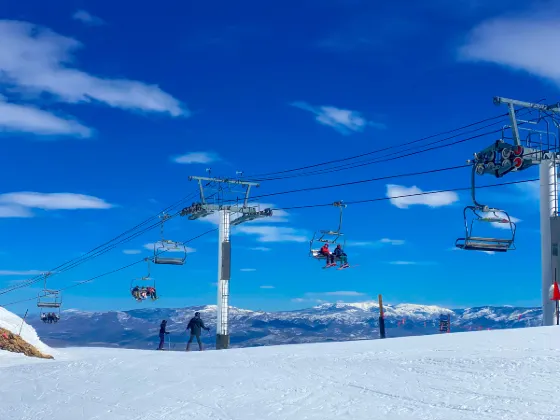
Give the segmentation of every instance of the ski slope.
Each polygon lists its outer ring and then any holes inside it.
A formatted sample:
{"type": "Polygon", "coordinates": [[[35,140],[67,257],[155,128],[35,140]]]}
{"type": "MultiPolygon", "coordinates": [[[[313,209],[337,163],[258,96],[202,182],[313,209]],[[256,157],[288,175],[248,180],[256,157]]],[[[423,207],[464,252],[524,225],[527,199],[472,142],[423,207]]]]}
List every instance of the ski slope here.
{"type": "Polygon", "coordinates": [[[214,420],[261,420],[268,419],[311,420],[346,419],[361,420],[384,419],[462,419],[560,419],[560,404],[555,397],[560,369],[560,331],[555,326],[514,330],[487,331],[353,342],[293,345],[189,353],[96,348],[79,348],[61,349],[56,360],[35,360],[10,366],[0,363],[1,420],[177,420],[181,419],[214,420]]]}

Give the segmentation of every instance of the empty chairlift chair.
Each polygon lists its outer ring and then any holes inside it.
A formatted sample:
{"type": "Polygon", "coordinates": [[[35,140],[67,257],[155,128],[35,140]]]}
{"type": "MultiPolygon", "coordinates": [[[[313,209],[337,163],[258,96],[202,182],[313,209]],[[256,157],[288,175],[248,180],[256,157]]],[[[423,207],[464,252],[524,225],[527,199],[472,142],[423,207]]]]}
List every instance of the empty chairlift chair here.
{"type": "Polygon", "coordinates": [[[154,244],[154,256],[153,261],[155,264],[170,265],[182,265],[185,263],[187,255],[187,250],[185,245],[183,244],[168,240],[162,240],[154,244]],[[171,256],[167,253],[172,253],[180,253],[180,255],[176,257],[171,256]],[[164,253],[168,255],[163,256],[164,253]]]}
{"type": "Polygon", "coordinates": [[[510,250],[515,250],[515,235],[516,225],[505,211],[501,210],[482,207],[469,206],[464,209],[465,231],[465,237],[456,239],[456,245],[459,249],[481,251],[506,252],[510,250]],[[507,237],[490,237],[476,236],[476,226],[482,223],[493,223],[500,224],[506,227],[507,237]],[[470,221],[466,213],[471,212],[474,216],[470,221]],[[487,213],[483,216],[481,213],[487,213]]]}
{"type": "Polygon", "coordinates": [[[515,236],[516,226],[507,212],[478,203],[475,196],[475,168],[473,165],[471,181],[471,194],[474,205],[467,206],[463,212],[464,218],[465,236],[456,240],[456,247],[465,250],[500,252],[506,252],[510,250],[515,250],[515,236]],[[477,236],[476,233],[482,224],[496,224],[504,228],[499,231],[503,232],[507,232],[507,236],[494,237],[482,236],[477,236]]]}
{"type": "Polygon", "coordinates": [[[161,240],[154,244],[154,254],[153,261],[155,264],[170,265],[182,265],[185,263],[187,255],[187,249],[184,244],[166,239],[164,233],[164,226],[165,222],[173,217],[163,213],[160,217],[160,226],[161,240]],[[180,253],[180,256],[172,256],[168,253],[180,253]],[[162,256],[163,253],[167,255],[162,256]]]}

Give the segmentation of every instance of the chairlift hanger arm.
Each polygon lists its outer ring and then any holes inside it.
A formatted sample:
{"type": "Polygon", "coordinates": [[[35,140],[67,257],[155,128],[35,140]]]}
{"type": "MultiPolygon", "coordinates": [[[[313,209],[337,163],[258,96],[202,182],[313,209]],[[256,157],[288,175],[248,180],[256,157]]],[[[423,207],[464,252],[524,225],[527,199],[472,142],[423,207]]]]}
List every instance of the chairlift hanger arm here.
{"type": "Polygon", "coordinates": [[[343,209],[347,207],[347,205],[343,203],[342,199],[341,201],[334,202],[333,205],[334,206],[339,208],[339,223],[338,228],[336,232],[339,233],[340,233],[342,227],[343,217],[343,209]]]}
{"type": "Polygon", "coordinates": [[[476,189],[475,185],[476,171],[476,164],[472,164],[471,179],[471,194],[472,200],[475,206],[481,209],[486,209],[487,207],[486,205],[480,204],[480,203],[476,201],[476,189]]]}

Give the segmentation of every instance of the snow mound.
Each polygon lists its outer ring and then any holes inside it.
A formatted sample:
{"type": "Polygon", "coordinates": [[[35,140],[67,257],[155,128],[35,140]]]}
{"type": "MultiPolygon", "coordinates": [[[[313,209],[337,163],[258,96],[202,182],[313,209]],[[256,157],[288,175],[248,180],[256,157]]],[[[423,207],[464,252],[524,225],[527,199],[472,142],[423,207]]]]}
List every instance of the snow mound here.
{"type": "Polygon", "coordinates": [[[54,355],[55,351],[41,341],[35,329],[26,323],[18,316],[0,306],[0,328],[3,328],[15,334],[19,334],[21,327],[21,336],[25,341],[33,346],[43,353],[47,354],[54,355]]]}

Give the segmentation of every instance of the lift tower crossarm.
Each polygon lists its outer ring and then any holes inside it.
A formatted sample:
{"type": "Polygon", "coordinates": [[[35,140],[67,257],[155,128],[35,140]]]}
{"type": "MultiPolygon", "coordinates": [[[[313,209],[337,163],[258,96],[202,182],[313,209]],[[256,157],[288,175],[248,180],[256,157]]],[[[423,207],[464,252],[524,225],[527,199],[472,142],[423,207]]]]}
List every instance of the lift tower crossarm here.
{"type": "Polygon", "coordinates": [[[238,185],[247,186],[247,189],[245,193],[244,203],[243,207],[247,207],[250,191],[251,186],[259,187],[261,185],[258,183],[245,181],[241,180],[223,178],[225,179],[207,177],[189,176],[189,180],[198,180],[200,190],[201,200],[202,204],[206,204],[204,197],[202,182],[200,181],[206,181],[220,183],[236,184],[238,185]]]}
{"type": "Polygon", "coordinates": [[[507,104],[510,118],[513,137],[514,142],[516,146],[521,146],[521,144],[517,122],[514,106],[518,106],[528,108],[560,114],[560,104],[556,104],[546,105],[515,100],[501,97],[494,97],[493,101],[495,105],[507,104]]]}
{"type": "Polygon", "coordinates": [[[526,108],[530,108],[535,109],[552,112],[560,114],[560,104],[558,103],[547,105],[516,100],[500,97],[494,97],[493,101],[495,105],[499,105],[503,103],[526,108]]]}

